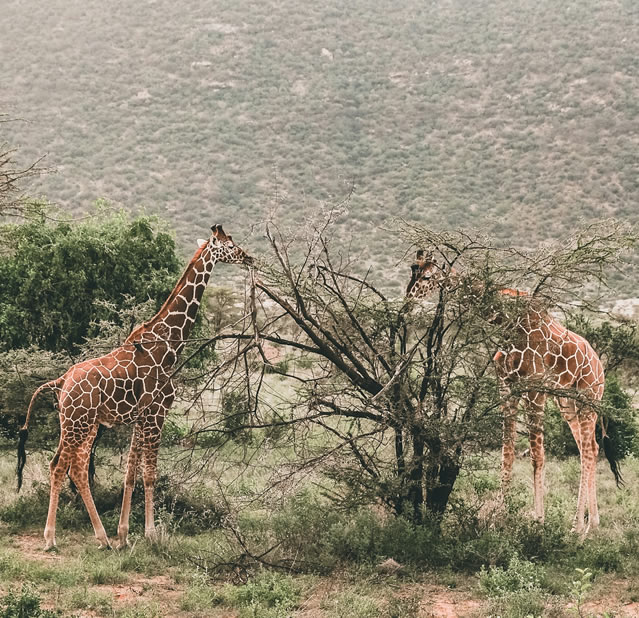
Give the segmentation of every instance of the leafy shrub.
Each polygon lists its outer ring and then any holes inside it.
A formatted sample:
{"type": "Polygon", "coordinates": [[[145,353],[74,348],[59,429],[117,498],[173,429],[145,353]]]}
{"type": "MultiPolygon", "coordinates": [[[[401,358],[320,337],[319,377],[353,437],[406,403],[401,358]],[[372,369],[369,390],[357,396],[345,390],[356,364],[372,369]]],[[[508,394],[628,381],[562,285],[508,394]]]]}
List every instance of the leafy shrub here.
{"type": "Polygon", "coordinates": [[[76,224],[62,222],[52,225],[46,216],[21,224],[4,224],[0,229],[3,244],[8,249],[0,261],[0,278],[3,282],[0,295],[0,340],[4,349],[27,347],[34,344],[51,351],[74,350],[86,337],[96,334],[94,323],[105,317],[105,307],[95,301],[108,300],[121,307],[126,294],[133,294],[139,303],[153,297],[158,307],[171,290],[180,269],[174,238],[164,230],[158,230],[157,220],[147,217],[130,218],[122,211],[114,213],[101,203],[96,215],[76,224]]]}
{"type": "MultiPolygon", "coordinates": [[[[617,376],[610,374],[606,378],[606,386],[601,405],[601,414],[606,425],[606,432],[611,441],[612,452],[618,461],[631,454],[639,455],[639,426],[637,422],[636,413],[632,405],[632,397],[622,387],[617,376]]],[[[552,401],[548,403],[545,421],[545,444],[547,452],[559,457],[574,456],[578,455],[578,448],[567,423],[563,419],[556,404],[552,401]]],[[[597,441],[601,444],[601,425],[598,421],[596,428],[597,441]]]]}
{"type": "Polygon", "coordinates": [[[247,583],[241,586],[226,586],[223,592],[223,596],[228,604],[240,610],[240,616],[253,616],[257,617],[268,616],[286,618],[297,605],[301,596],[301,588],[291,576],[269,571],[263,571],[247,583]]]}
{"type": "Polygon", "coordinates": [[[542,616],[546,606],[546,595],[537,590],[520,590],[506,593],[502,596],[491,599],[487,609],[487,613],[492,616],[498,616],[501,618],[531,618],[542,616]]]}
{"type": "Polygon", "coordinates": [[[543,568],[519,557],[513,556],[510,560],[507,568],[493,567],[489,569],[481,568],[479,578],[480,588],[489,597],[502,597],[508,594],[524,591],[528,592],[535,591],[541,591],[543,587],[544,572],[543,568]]]}
{"type": "Polygon", "coordinates": [[[42,609],[40,606],[41,601],[38,593],[29,583],[23,584],[19,594],[11,590],[0,602],[1,611],[0,618],[53,618],[60,615],[58,612],[49,610],[42,609]]]}
{"type": "Polygon", "coordinates": [[[588,540],[577,550],[576,562],[596,571],[611,572],[621,571],[623,566],[624,561],[620,545],[606,538],[593,538],[588,540]]]}

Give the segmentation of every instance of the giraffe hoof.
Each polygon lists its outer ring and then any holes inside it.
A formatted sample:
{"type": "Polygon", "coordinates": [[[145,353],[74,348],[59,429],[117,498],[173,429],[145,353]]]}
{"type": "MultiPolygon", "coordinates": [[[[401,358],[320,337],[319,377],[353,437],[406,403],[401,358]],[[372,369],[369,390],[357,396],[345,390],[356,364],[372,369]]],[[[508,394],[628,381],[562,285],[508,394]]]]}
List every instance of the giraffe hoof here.
{"type": "Polygon", "coordinates": [[[57,546],[56,545],[52,545],[48,547],[45,547],[43,551],[46,553],[50,553],[57,554],[59,553],[59,550],[57,546]]]}

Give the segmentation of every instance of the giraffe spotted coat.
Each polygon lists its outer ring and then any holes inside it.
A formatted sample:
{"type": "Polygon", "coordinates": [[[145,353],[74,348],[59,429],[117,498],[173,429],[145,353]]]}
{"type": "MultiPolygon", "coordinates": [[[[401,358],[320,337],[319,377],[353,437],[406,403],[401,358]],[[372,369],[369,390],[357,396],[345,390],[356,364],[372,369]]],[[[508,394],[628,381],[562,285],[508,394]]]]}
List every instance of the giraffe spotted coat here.
{"type": "MultiPolygon", "coordinates": [[[[45,532],[45,550],[56,546],[55,531],[56,515],[61,485],[68,472],[84,502],[100,545],[107,548],[110,544],[94,503],[89,486],[89,463],[91,450],[99,425],[134,424],[133,433],[127,465],[121,514],[118,529],[118,547],[127,545],[131,499],[138,466],[142,465],[145,494],[145,536],[155,537],[153,493],[156,476],[158,451],[163,423],[174,399],[175,389],[171,374],[191,331],[209,277],[216,262],[251,264],[253,260],[225,234],[221,226],[216,225],[208,241],[203,241],[168,298],[155,316],[133,330],[122,345],[104,356],[81,362],[71,367],[63,376],[39,387],[33,395],[21,433],[21,445],[23,453],[33,401],[46,388],[53,389],[57,395],[61,430],[59,446],[50,464],[50,499],[45,532]]],[[[20,485],[22,477],[23,454],[18,473],[20,485]]]]}
{"type": "MultiPolygon", "coordinates": [[[[601,400],[604,390],[604,375],[603,366],[597,354],[587,340],[566,328],[546,311],[537,307],[527,293],[503,287],[497,291],[504,299],[526,297],[526,310],[514,320],[499,310],[489,319],[498,324],[504,323],[509,332],[509,345],[496,353],[493,359],[502,397],[503,427],[502,462],[502,489],[505,494],[510,484],[515,452],[514,448],[518,407],[521,399],[525,407],[533,468],[534,514],[540,521],[544,519],[544,470],[545,458],[543,424],[544,408],[548,391],[570,390],[578,394],[578,398],[556,395],[556,399],[562,415],[569,425],[580,452],[581,471],[574,530],[581,533],[599,525],[599,517],[596,494],[596,462],[599,449],[595,435],[597,415],[593,404],[601,400]],[[524,383],[532,386],[521,396],[516,394],[524,383]],[[585,519],[586,505],[588,509],[588,525],[585,519]]],[[[436,288],[446,292],[456,286],[459,276],[455,269],[440,265],[420,249],[412,266],[412,275],[406,291],[407,299],[426,299],[436,288]]]]}

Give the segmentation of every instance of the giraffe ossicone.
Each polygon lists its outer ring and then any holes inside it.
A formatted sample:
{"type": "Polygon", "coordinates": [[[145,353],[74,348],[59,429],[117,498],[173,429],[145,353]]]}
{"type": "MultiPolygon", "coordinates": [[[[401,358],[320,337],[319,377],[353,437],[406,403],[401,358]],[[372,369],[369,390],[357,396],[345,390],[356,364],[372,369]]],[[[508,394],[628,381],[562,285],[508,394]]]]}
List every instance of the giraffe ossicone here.
{"type": "Polygon", "coordinates": [[[100,546],[110,548],[110,543],[93,501],[89,484],[89,467],[91,448],[100,425],[134,424],[133,432],[127,464],[121,513],[118,528],[118,547],[127,546],[131,500],[138,467],[142,465],[145,494],[145,536],[155,538],[153,491],[157,473],[157,458],[163,423],[176,395],[171,374],[188,338],[213,267],[217,262],[251,265],[254,260],[224,232],[221,225],[214,225],[209,239],[200,243],[196,252],[167,299],[154,317],[135,328],[121,346],[103,356],[78,363],[60,377],[40,386],[33,394],[20,435],[18,450],[18,490],[21,485],[26,456],[25,446],[32,406],[39,393],[51,388],[57,396],[61,430],[59,446],[50,464],[50,500],[44,536],[46,551],[55,547],[56,515],[61,487],[67,471],[84,502],[100,546]]]}
{"type": "MultiPolygon", "coordinates": [[[[519,402],[523,402],[526,412],[533,472],[534,514],[541,522],[544,518],[544,468],[545,460],[543,426],[544,407],[548,392],[554,392],[562,416],[568,423],[580,452],[581,471],[576,513],[573,528],[579,534],[599,525],[599,517],[596,494],[596,462],[599,449],[595,434],[597,417],[596,404],[601,400],[604,390],[604,369],[599,357],[586,339],[564,327],[526,292],[509,288],[501,288],[496,291],[505,301],[527,300],[525,306],[513,316],[507,315],[497,306],[489,317],[489,321],[508,329],[509,340],[507,347],[496,352],[493,361],[500,388],[503,417],[503,432],[501,484],[504,495],[509,489],[515,453],[516,424],[519,402]],[[588,510],[588,524],[585,519],[586,505],[588,510]]],[[[455,290],[461,278],[457,271],[446,264],[442,265],[420,249],[412,266],[412,275],[406,290],[406,299],[424,299],[437,290],[444,292],[455,290]]],[[[621,480],[616,462],[610,453],[606,453],[618,484],[621,480]]]]}

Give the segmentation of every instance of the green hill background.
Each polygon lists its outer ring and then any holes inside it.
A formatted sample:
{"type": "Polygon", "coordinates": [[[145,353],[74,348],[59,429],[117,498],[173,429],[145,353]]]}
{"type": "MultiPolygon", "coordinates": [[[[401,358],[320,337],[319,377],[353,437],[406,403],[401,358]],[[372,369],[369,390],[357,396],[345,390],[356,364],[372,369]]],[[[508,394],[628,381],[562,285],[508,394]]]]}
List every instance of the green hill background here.
{"type": "Polygon", "coordinates": [[[10,0],[3,3],[0,24],[0,110],[29,122],[3,124],[4,140],[19,148],[19,160],[27,161],[47,153],[45,164],[58,169],[27,188],[81,215],[101,196],[132,209],[141,207],[171,219],[186,250],[216,222],[257,250],[265,248],[260,233],[250,231],[276,207],[279,218],[296,228],[324,203],[338,203],[353,191],[340,233],[378,269],[396,278],[403,247],[393,239],[391,217],[398,216],[442,227],[479,227],[503,240],[529,247],[570,232],[583,220],[611,216],[635,222],[639,217],[639,4],[634,0],[407,0],[392,3],[379,0],[169,1],[10,0]]]}

